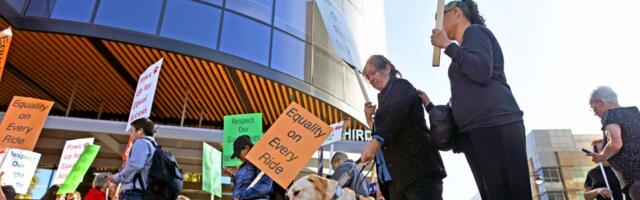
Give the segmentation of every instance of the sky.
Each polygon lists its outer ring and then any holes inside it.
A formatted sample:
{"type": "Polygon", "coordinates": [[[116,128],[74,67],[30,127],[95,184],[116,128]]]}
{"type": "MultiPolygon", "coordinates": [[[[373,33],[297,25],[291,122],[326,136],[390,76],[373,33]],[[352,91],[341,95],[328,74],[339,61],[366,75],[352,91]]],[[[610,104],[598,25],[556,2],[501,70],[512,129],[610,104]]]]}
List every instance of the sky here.
{"type": "MultiPolygon", "coordinates": [[[[590,111],[588,101],[590,93],[598,86],[605,85],[612,87],[617,92],[621,106],[633,106],[640,105],[640,80],[638,71],[640,54],[640,30],[637,26],[640,1],[628,0],[611,1],[593,0],[512,0],[508,1],[488,0],[477,0],[481,14],[485,17],[487,26],[497,38],[504,54],[507,79],[520,106],[524,112],[525,126],[528,134],[532,129],[572,129],[574,134],[599,133],[599,119],[590,111]]],[[[441,67],[435,68],[431,67],[433,47],[430,43],[431,29],[435,27],[436,0],[386,0],[385,5],[386,27],[388,58],[416,88],[425,90],[434,103],[441,104],[446,103],[450,96],[450,90],[447,71],[451,59],[442,53],[441,67]]],[[[444,199],[469,199],[478,192],[463,154],[442,153],[448,175],[444,182],[444,199]]]]}

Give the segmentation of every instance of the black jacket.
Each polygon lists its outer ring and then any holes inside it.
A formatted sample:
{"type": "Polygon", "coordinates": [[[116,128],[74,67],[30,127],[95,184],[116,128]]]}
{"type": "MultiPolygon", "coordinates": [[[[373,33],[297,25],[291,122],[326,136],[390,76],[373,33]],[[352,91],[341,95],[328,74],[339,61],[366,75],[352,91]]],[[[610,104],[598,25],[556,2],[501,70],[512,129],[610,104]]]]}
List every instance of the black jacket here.
{"type": "Polygon", "coordinates": [[[409,185],[415,181],[419,181],[428,176],[436,176],[442,178],[446,176],[444,166],[440,155],[430,140],[429,131],[426,124],[422,102],[418,95],[416,90],[407,80],[395,78],[392,78],[387,85],[378,95],[378,101],[379,107],[375,114],[375,127],[374,138],[381,139],[383,143],[382,148],[385,160],[392,178],[392,184],[397,185],[398,188],[403,188],[409,185]]]}
{"type": "Polygon", "coordinates": [[[490,30],[481,25],[472,25],[465,30],[461,46],[453,43],[446,48],[445,52],[452,60],[451,64],[448,71],[451,87],[451,106],[455,122],[461,132],[467,132],[477,128],[490,127],[509,124],[515,122],[522,121],[522,111],[520,110],[516,101],[507,82],[504,70],[504,60],[500,45],[490,30]]]}

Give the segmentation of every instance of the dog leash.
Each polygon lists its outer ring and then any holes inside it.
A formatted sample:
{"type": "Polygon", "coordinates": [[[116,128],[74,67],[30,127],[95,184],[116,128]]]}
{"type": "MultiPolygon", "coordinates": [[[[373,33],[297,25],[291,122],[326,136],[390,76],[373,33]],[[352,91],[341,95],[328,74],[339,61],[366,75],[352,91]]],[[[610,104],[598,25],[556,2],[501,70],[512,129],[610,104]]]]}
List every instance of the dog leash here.
{"type": "MultiPolygon", "coordinates": [[[[356,179],[355,181],[356,185],[353,186],[356,199],[358,199],[358,192],[357,188],[365,181],[367,176],[369,175],[372,170],[374,165],[371,165],[370,169],[368,171],[362,179],[363,180],[359,180],[357,175],[360,175],[365,169],[369,162],[365,163],[362,163],[360,158],[354,163],[356,163],[350,170],[350,171],[354,171],[354,169],[358,171],[359,171],[354,178],[356,179]],[[363,167],[359,169],[361,170],[358,170],[359,166],[363,167]]],[[[352,178],[350,174],[351,173],[343,173],[338,180],[338,185],[340,189],[346,185],[348,181],[352,178]]],[[[336,192],[336,196],[337,194],[339,192],[336,192]]],[[[335,194],[334,197],[336,197],[335,194]]]]}

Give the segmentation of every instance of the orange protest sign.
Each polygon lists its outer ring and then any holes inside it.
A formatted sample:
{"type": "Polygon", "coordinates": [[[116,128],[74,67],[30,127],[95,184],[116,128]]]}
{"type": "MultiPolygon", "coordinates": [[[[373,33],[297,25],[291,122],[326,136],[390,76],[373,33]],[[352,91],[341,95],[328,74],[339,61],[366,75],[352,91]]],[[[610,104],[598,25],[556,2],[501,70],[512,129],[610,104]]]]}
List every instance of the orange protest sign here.
{"type": "Polygon", "coordinates": [[[296,103],[292,103],[284,111],[271,127],[253,147],[246,157],[249,161],[274,180],[278,184],[286,188],[308,162],[319,147],[332,132],[332,128],[324,122],[296,103]]]}
{"type": "Polygon", "coordinates": [[[0,81],[1,79],[4,68],[7,58],[9,48],[11,43],[12,37],[12,32],[10,27],[0,32],[0,81]]]}
{"type": "Polygon", "coordinates": [[[0,147],[16,148],[31,151],[33,151],[42,129],[54,102],[38,99],[26,97],[14,96],[4,117],[0,126],[0,147]]]}

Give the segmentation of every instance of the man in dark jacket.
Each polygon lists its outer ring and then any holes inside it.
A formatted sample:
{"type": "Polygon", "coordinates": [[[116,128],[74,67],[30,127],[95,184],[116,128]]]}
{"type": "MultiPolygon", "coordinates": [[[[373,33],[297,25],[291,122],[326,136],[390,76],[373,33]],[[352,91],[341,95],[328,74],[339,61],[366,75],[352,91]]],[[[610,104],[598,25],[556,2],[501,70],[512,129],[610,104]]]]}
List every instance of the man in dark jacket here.
{"type": "Polygon", "coordinates": [[[347,187],[354,191],[359,195],[366,197],[369,197],[368,187],[367,187],[369,183],[364,175],[360,171],[356,166],[355,161],[348,159],[347,154],[340,152],[336,152],[333,156],[331,160],[331,166],[335,171],[331,177],[332,180],[336,180],[343,187],[347,187]]]}

